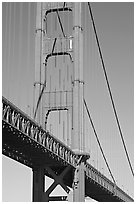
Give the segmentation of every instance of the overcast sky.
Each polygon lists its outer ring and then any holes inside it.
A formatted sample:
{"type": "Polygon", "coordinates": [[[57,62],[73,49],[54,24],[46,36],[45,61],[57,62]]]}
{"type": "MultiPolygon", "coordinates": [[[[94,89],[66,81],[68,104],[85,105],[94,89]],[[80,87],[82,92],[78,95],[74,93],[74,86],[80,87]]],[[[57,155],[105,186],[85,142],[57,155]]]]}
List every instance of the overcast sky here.
{"type": "MultiPolygon", "coordinates": [[[[101,46],[108,75],[113,95],[124,137],[132,165],[134,166],[134,105],[134,52],[133,48],[134,40],[134,36],[133,3],[105,2],[107,3],[100,2],[98,3],[92,3],[92,7],[95,21],[101,46]]],[[[36,11],[36,3],[3,3],[2,6],[2,94],[22,110],[32,116],[33,104],[33,93],[35,52],[35,33],[36,11]]],[[[84,50],[84,79],[85,83],[84,90],[84,94],[99,136],[101,142],[114,176],[119,186],[133,197],[133,178],[131,174],[120,138],[107,89],[98,52],[87,6],[84,3],[83,10],[84,50]]],[[[31,201],[32,195],[32,170],[4,156],[2,157],[3,183],[3,201],[31,201]]],[[[86,139],[86,148],[89,152],[91,148],[91,157],[90,162],[101,171],[106,173],[107,171],[103,161],[101,161],[101,157],[94,135],[87,118],[85,114],[85,120],[86,126],[85,134],[89,135],[86,139]]],[[[52,68],[50,75],[54,75],[54,69],[52,68]]]]}

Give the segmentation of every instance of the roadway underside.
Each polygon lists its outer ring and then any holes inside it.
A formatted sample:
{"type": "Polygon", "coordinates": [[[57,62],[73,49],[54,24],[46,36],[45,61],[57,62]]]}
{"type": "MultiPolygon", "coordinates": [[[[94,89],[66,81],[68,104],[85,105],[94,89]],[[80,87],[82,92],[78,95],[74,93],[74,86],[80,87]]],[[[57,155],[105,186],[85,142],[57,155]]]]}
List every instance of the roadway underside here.
{"type": "MultiPolygon", "coordinates": [[[[45,166],[45,175],[46,175],[52,178],[52,177],[46,169],[49,166],[58,176],[65,168],[65,167],[69,165],[65,161],[60,158],[58,158],[52,153],[43,146],[39,144],[34,140],[21,132],[6,122],[2,120],[2,153],[7,156],[31,168],[34,168],[38,166],[45,166]]],[[[112,194],[101,186],[97,184],[92,180],[90,178],[86,177],[85,186],[85,195],[98,201],[105,202],[117,202],[122,201],[117,197],[112,194]]],[[[63,180],[64,184],[70,187],[72,187],[73,178],[74,172],[74,167],[71,166],[71,167],[68,172],[64,177],[63,180]]]]}

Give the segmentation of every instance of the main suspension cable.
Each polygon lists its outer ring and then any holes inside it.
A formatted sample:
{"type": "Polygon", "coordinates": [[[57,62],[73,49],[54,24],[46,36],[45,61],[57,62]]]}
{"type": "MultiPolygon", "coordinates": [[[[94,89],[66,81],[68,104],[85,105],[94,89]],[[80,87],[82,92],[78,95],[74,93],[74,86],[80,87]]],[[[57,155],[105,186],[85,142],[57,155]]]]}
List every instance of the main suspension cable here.
{"type": "Polygon", "coordinates": [[[123,135],[119,121],[117,113],[115,106],[115,105],[112,94],[108,78],[105,66],[104,61],[102,54],[98,37],[95,24],[92,11],[90,3],[88,1],[88,5],[89,9],[92,22],[95,35],[96,39],[99,52],[102,64],[102,69],[103,67],[104,74],[106,81],[110,97],[113,109],[117,124],[120,134],[123,145],[126,155],[129,165],[129,166],[131,170],[132,175],[134,176],[133,168],[132,167],[128,153],[124,139],[123,135]]]}
{"type": "Polygon", "coordinates": [[[86,102],[84,98],[84,103],[88,116],[93,129],[96,139],[100,148],[100,150],[104,159],[108,169],[112,178],[114,182],[115,183],[116,183],[110,168],[106,158],[103,150],[101,144],[99,140],[98,135],[97,133],[92,119],[90,113],[86,102]]]}

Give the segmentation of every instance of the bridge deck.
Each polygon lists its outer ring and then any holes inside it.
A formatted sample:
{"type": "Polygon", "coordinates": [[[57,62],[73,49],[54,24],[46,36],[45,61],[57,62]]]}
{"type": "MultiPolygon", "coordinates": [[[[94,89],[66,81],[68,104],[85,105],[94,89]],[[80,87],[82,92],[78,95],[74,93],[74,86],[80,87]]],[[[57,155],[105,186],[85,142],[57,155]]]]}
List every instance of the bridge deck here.
{"type": "MultiPolygon", "coordinates": [[[[72,187],[73,177],[73,172],[76,167],[78,158],[76,154],[68,147],[48,132],[47,132],[34,121],[12,104],[7,99],[3,98],[2,103],[3,101],[2,124],[2,150],[3,154],[31,168],[38,166],[43,165],[45,166],[45,175],[51,177],[46,169],[46,166],[49,166],[55,171],[60,174],[66,166],[71,166],[70,170],[64,178],[64,182],[67,186],[72,187]]],[[[85,187],[85,194],[90,197],[98,201],[106,201],[110,202],[121,201],[133,201],[133,199],[93,167],[87,163],[85,173],[86,178],[85,187]]]]}

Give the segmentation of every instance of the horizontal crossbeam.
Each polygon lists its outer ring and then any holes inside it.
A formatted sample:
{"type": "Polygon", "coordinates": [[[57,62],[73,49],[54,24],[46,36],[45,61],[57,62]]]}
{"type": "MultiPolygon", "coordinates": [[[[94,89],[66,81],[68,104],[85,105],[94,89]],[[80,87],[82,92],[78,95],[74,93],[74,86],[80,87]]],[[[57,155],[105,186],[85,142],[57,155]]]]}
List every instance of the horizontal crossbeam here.
{"type": "Polygon", "coordinates": [[[57,11],[62,12],[68,11],[72,12],[72,9],[68,7],[60,7],[62,8],[58,8],[48,9],[45,13],[45,18],[47,18],[47,15],[50,13],[55,12],[59,12],[57,11]]]}
{"type": "Polygon", "coordinates": [[[50,196],[49,199],[49,201],[66,201],[67,200],[67,196],[50,196]]]}

